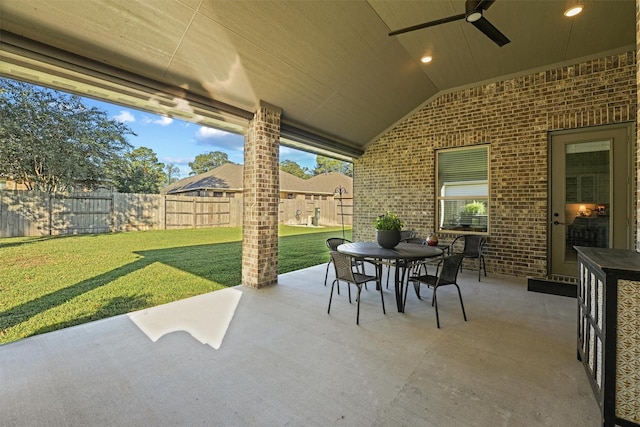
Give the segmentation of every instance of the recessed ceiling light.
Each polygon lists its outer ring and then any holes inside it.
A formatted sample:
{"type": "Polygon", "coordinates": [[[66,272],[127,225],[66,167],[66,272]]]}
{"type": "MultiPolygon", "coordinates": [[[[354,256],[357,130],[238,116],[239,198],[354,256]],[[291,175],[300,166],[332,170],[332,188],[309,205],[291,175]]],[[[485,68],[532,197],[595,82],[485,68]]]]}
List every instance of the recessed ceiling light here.
{"type": "Polygon", "coordinates": [[[583,6],[579,5],[577,5],[567,9],[564,13],[564,15],[567,17],[572,17],[577,15],[583,10],[583,6]]]}
{"type": "Polygon", "coordinates": [[[421,62],[426,64],[427,63],[431,62],[432,61],[432,57],[430,56],[424,56],[421,58],[421,62]]]}

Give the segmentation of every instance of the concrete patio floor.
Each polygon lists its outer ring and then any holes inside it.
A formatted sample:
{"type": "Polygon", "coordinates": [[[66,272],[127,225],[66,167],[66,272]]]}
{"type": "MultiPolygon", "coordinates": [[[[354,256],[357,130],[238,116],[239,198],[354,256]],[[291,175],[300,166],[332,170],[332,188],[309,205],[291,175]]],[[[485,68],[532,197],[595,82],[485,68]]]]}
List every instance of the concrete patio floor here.
{"type": "Polygon", "coordinates": [[[279,276],[279,285],[258,290],[238,286],[242,295],[219,350],[199,342],[185,332],[172,332],[153,342],[135,325],[128,314],[37,336],[0,346],[0,426],[327,426],[597,426],[600,415],[581,363],[576,360],[576,299],[528,292],[524,279],[490,276],[478,283],[477,274],[465,270],[460,276],[468,322],[463,321],[455,289],[439,289],[441,330],[436,328],[434,309],[430,306],[431,291],[423,288],[424,302],[417,299],[411,288],[405,314],[397,312],[392,288],[384,292],[387,314],[383,315],[377,291],[363,291],[359,326],[355,325],[356,306],[348,304],[345,285],[341,296],[335,295],[330,316],[326,313],[330,286],[323,287],[324,265],[279,276]]]}

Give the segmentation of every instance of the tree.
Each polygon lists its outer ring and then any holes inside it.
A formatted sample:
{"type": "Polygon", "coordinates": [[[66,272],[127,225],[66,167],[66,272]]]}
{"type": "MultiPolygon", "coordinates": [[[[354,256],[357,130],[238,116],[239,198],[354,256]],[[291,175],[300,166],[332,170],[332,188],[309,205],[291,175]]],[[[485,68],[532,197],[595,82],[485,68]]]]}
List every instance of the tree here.
{"type": "Polygon", "coordinates": [[[172,163],[165,164],[164,169],[165,178],[164,181],[163,186],[167,186],[179,180],[180,169],[172,163]]]}
{"type": "Polygon", "coordinates": [[[313,171],[314,175],[318,175],[324,173],[334,172],[338,172],[351,177],[353,176],[353,167],[352,163],[330,158],[324,156],[318,155],[316,158],[316,166],[313,171]]]}
{"type": "Polygon", "coordinates": [[[219,151],[215,151],[197,155],[194,160],[188,164],[191,169],[190,175],[196,175],[201,174],[227,163],[233,163],[228,159],[228,155],[226,153],[219,151]]]}
{"type": "Polygon", "coordinates": [[[126,125],[108,118],[107,113],[97,108],[90,108],[82,104],[80,97],[0,77],[0,174],[26,185],[28,189],[50,192],[65,191],[73,187],[93,189],[108,180],[108,164],[118,161],[123,153],[132,146],[126,140],[127,135],[136,135],[126,125]]]}
{"type": "Polygon", "coordinates": [[[139,147],[125,154],[121,172],[116,179],[116,187],[119,192],[126,193],[148,193],[155,194],[160,192],[160,188],[164,183],[166,178],[165,171],[165,165],[159,162],[155,153],[152,149],[145,147],[139,147]]]}
{"type": "Polygon", "coordinates": [[[311,177],[311,174],[309,173],[309,169],[305,167],[303,168],[295,162],[290,160],[285,160],[280,163],[280,170],[286,172],[303,179],[307,179],[311,177]]]}

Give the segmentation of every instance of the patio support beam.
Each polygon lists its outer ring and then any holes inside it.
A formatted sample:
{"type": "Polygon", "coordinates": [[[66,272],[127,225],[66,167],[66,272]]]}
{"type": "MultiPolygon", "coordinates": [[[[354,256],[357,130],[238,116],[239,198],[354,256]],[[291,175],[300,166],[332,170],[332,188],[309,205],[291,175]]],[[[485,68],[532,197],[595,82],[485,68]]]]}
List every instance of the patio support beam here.
{"type": "Polygon", "coordinates": [[[281,109],[277,107],[261,102],[245,134],[243,188],[242,275],[242,283],[247,286],[259,288],[277,283],[278,263],[279,166],[279,153],[281,109]]]}

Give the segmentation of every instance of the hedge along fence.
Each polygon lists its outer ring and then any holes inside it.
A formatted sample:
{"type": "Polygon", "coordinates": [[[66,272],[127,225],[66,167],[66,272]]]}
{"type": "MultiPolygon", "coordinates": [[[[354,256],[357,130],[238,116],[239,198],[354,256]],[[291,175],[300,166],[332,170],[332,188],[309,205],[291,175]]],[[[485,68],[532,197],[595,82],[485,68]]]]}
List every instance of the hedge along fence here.
{"type": "MultiPolygon", "coordinates": [[[[243,198],[200,197],[151,194],[135,194],[108,192],[84,192],[56,194],[35,191],[3,190],[0,194],[0,237],[20,237],[71,234],[84,234],[161,229],[242,226],[243,198]]],[[[335,200],[315,200],[285,199],[280,201],[279,218],[280,224],[295,225],[320,225],[331,226],[352,224],[353,203],[351,199],[335,200]]]]}

